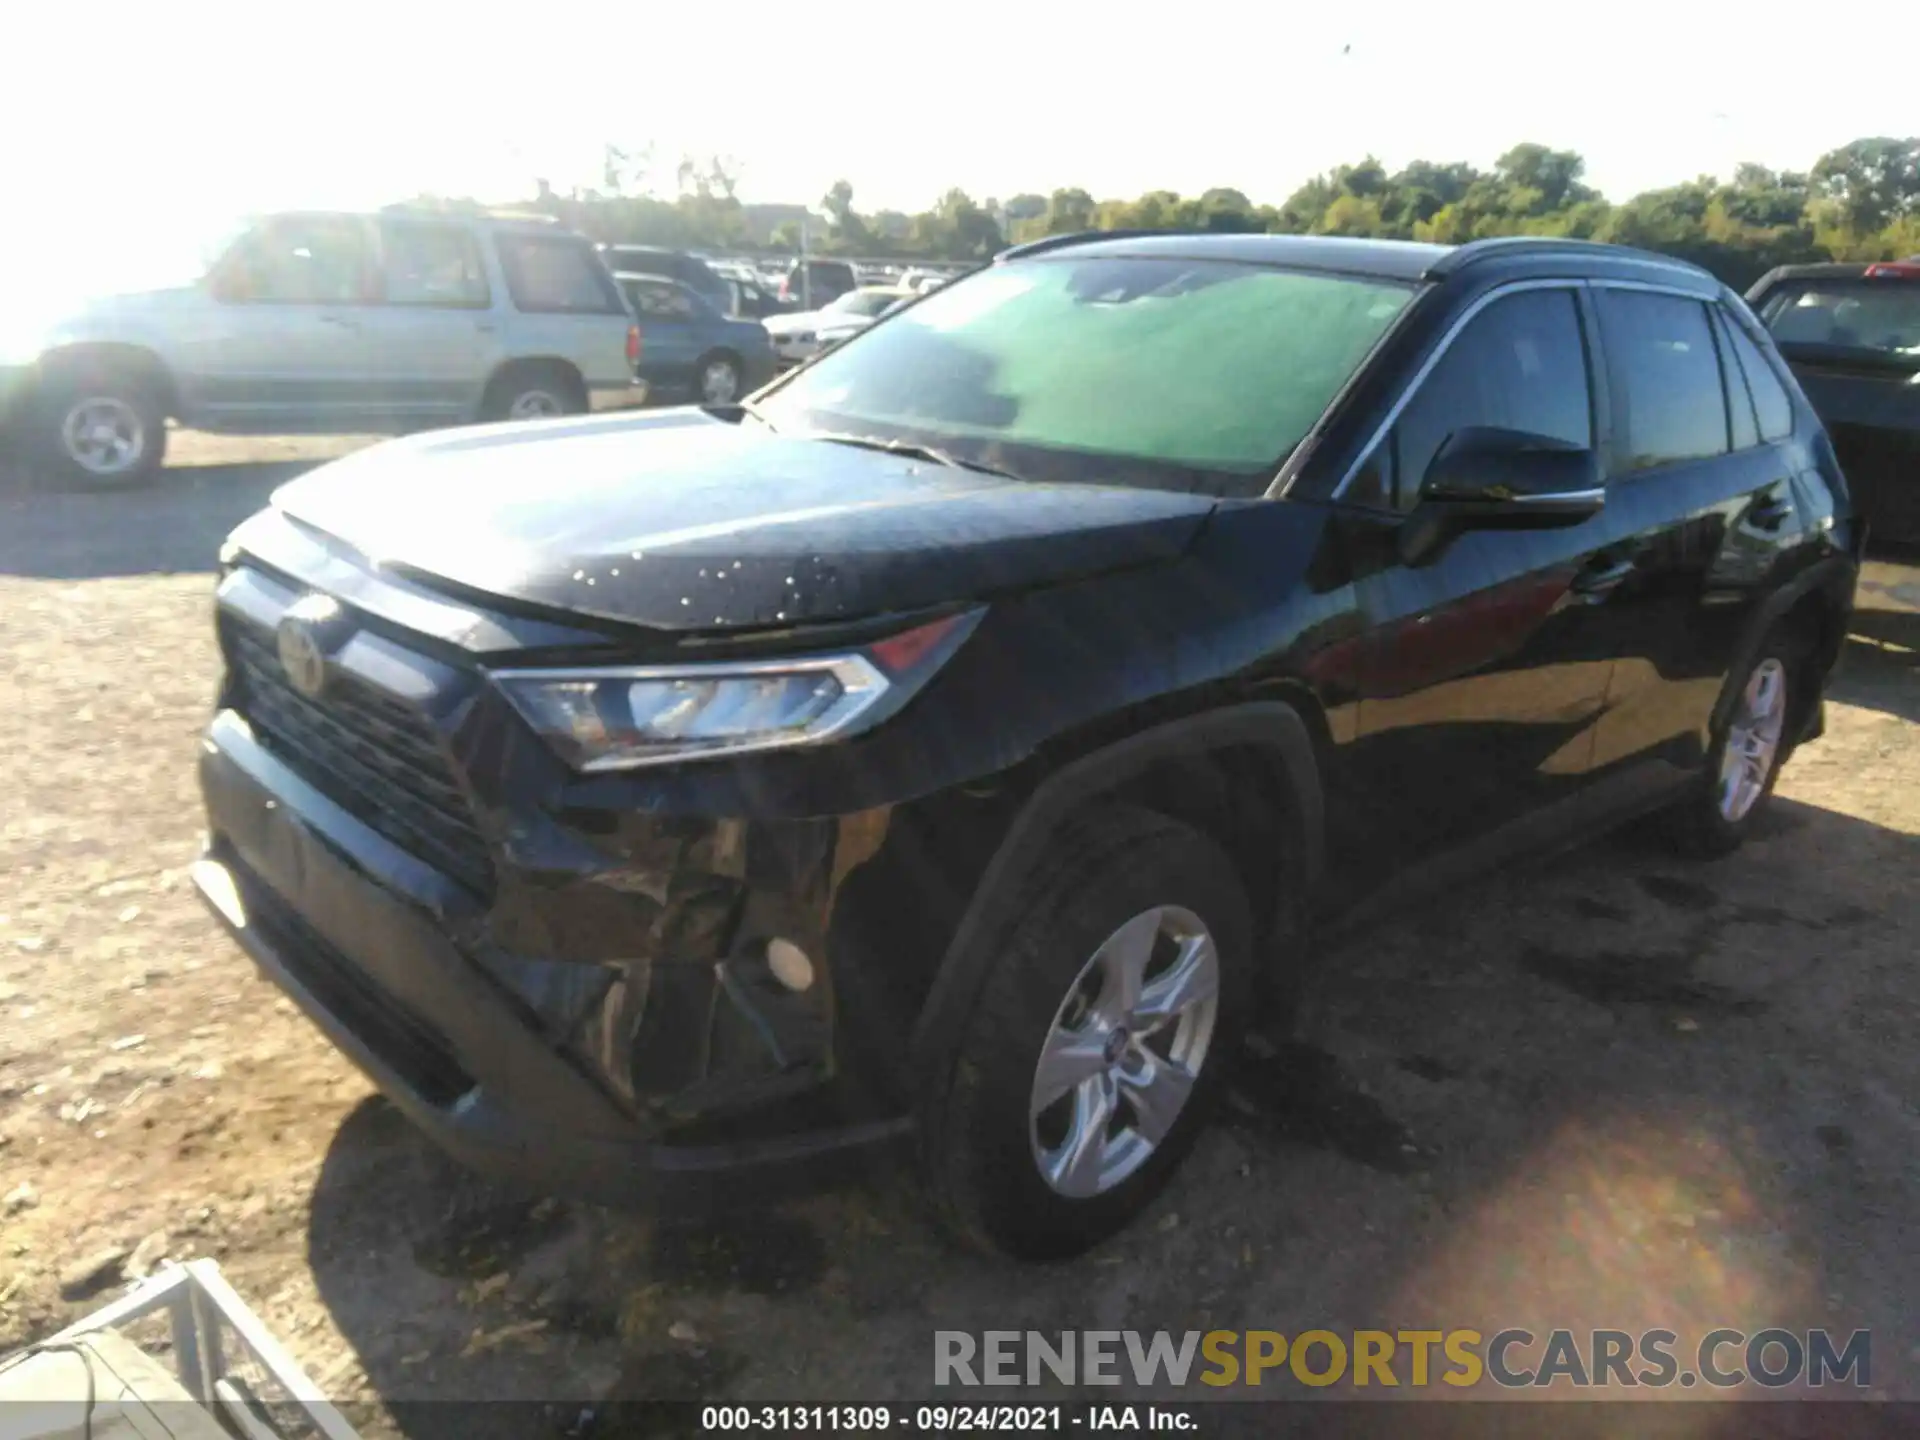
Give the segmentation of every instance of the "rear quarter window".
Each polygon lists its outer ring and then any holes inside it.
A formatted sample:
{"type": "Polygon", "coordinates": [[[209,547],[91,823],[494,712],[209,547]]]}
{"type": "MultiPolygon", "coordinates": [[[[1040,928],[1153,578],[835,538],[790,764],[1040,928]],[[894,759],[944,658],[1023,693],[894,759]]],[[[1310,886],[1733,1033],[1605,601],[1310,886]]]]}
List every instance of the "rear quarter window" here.
{"type": "Polygon", "coordinates": [[[1785,439],[1793,429],[1793,416],[1791,400],[1772,365],[1736,321],[1729,318],[1726,327],[1731,336],[1733,357],[1751,395],[1757,418],[1760,438],[1765,441],[1785,439]]]}
{"type": "Polygon", "coordinates": [[[516,308],[527,313],[621,314],[626,310],[614,283],[587,241],[575,237],[503,235],[497,237],[498,251],[510,294],[516,308]]]}

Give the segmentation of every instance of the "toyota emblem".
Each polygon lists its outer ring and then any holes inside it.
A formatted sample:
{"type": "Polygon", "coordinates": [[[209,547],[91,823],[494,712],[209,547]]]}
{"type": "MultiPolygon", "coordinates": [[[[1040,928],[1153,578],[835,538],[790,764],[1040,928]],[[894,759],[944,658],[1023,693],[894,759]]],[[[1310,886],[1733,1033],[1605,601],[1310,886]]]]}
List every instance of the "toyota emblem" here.
{"type": "Polygon", "coordinates": [[[325,595],[307,595],[297,602],[284,614],[277,627],[277,653],[282,668],[293,689],[310,698],[318,698],[327,682],[326,646],[322,635],[328,622],[337,618],[341,612],[337,603],[325,595]]]}

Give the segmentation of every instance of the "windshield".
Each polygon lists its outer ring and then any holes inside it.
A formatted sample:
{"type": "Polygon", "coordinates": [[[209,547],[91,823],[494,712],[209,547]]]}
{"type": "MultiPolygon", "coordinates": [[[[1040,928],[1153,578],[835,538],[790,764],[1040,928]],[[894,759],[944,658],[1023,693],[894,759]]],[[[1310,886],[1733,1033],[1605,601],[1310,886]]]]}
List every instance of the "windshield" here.
{"type": "Polygon", "coordinates": [[[906,311],[817,360],[757,406],[775,428],[814,429],[931,444],[1033,479],[1162,485],[1227,494],[1258,494],[1415,292],[1406,284],[1222,262],[1056,256],[996,265],[933,292],[906,311]]]}
{"type": "Polygon", "coordinates": [[[1765,321],[1778,343],[1827,346],[1874,351],[1906,357],[1920,357],[1920,282],[1863,279],[1855,281],[1819,282],[1785,286],[1765,307],[1765,321]]]}

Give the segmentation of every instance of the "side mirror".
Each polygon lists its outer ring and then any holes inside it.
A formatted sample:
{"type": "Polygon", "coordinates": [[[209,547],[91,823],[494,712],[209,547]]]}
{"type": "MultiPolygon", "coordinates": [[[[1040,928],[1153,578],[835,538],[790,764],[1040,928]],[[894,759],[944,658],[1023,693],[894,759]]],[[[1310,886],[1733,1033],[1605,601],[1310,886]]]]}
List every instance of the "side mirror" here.
{"type": "Polygon", "coordinates": [[[1575,521],[1599,511],[1605,499],[1596,456],[1591,450],[1549,437],[1490,427],[1471,427],[1454,432],[1437,452],[1421,482],[1420,503],[1443,508],[1463,518],[1498,520],[1526,524],[1525,515],[1575,521]]]}
{"type": "Polygon", "coordinates": [[[1434,557],[1453,535],[1469,529],[1536,529],[1575,525],[1604,507],[1605,494],[1597,457],[1592,450],[1551,437],[1492,427],[1468,427],[1452,433],[1436,453],[1422,480],[1418,503],[1402,529],[1400,549],[1405,562],[1418,565],[1434,557]]]}

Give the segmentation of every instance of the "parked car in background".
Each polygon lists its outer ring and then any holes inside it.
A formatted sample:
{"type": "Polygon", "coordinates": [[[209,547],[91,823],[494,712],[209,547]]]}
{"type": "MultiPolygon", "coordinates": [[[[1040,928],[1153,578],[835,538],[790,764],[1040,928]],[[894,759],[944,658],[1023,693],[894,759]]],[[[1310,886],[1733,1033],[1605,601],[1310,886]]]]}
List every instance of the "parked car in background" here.
{"type": "Polygon", "coordinates": [[[728,313],[740,318],[763,319],[789,312],[792,307],[780,299],[777,287],[764,285],[757,277],[747,273],[726,276],[731,299],[728,313]]]}
{"type": "Polygon", "coordinates": [[[864,286],[841,297],[819,313],[819,323],[816,328],[817,344],[823,349],[838,344],[865,329],[884,316],[921,297],[917,290],[895,286],[864,286]]]}
{"type": "Polygon", "coordinates": [[[773,377],[776,359],[766,330],[759,322],[726,316],[688,286],[663,277],[620,273],[615,275],[635,315],[640,329],[636,373],[648,386],[649,398],[692,399],[704,404],[729,405],[773,377]]]}
{"type": "Polygon", "coordinates": [[[846,261],[825,259],[793,260],[782,281],[779,297],[790,306],[818,308],[859,286],[860,278],[854,266],[846,261]]]}
{"type": "Polygon", "coordinates": [[[206,272],[164,289],[98,297],[26,330],[0,324],[0,400],[40,461],[64,482],[95,487],[131,484],[152,475],[163,461],[169,419],[198,430],[248,434],[398,432],[483,419],[524,419],[585,411],[594,392],[632,392],[636,330],[622,294],[586,239],[545,221],[386,211],[375,215],[325,212],[286,213],[263,219],[235,239],[206,272]]]}
{"type": "Polygon", "coordinates": [[[892,283],[900,287],[920,293],[926,293],[946,283],[951,277],[944,273],[919,269],[907,269],[892,283]]]}
{"type": "Polygon", "coordinates": [[[1755,284],[1748,296],[1825,424],[1858,507],[1875,536],[1907,542],[1920,541],[1920,258],[1865,264],[1814,264],[1777,268],[1755,284]]]}
{"type": "Polygon", "coordinates": [[[795,365],[863,330],[897,304],[918,298],[919,293],[890,286],[873,286],[847,292],[820,309],[772,317],[765,322],[781,365],[795,365]]]}
{"type": "Polygon", "coordinates": [[[732,313],[734,294],[726,278],[704,259],[686,252],[663,247],[627,244],[613,244],[602,247],[603,257],[611,270],[617,273],[656,275],[675,280],[687,286],[724,314],[732,313]]]}
{"type": "MultiPolygon", "coordinates": [[[[1311,965],[1311,933],[1649,815],[1685,855],[1725,855],[1762,824],[1781,765],[1823,728],[1823,691],[1853,608],[1859,535],[1822,426],[1745,304],[1702,269],[1637,251],[1534,239],[1445,247],[1317,236],[1059,237],[1015,250],[733,408],[642,413],[385,445],[305,474],[229,537],[215,601],[225,676],[198,758],[209,842],[192,878],[233,937],[414,1122],[468,1163],[600,1203],[698,1207],[891,1153],[918,1165],[939,1213],[967,1243],[1033,1258],[1080,1252],[1125,1226],[1175,1172],[1218,1103],[1248,1027],[1286,1033],[1311,965]]],[[[1770,865],[1801,841],[1776,828],[1770,865]]]]}

